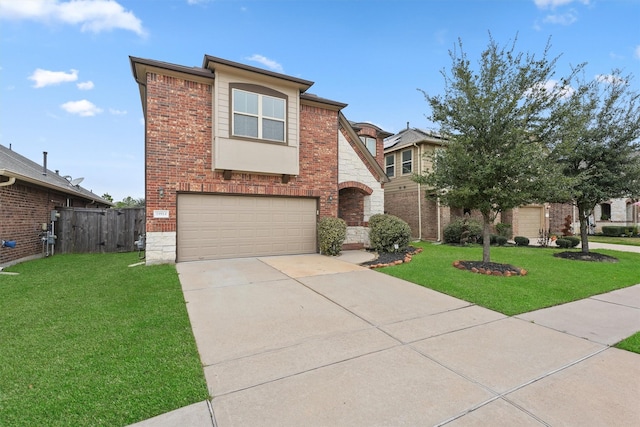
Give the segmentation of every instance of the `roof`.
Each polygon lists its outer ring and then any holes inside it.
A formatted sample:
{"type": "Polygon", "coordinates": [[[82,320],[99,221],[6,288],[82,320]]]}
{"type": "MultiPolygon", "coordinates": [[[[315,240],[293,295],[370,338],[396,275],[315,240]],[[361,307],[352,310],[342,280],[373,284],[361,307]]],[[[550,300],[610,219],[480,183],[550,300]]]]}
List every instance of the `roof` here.
{"type": "Polygon", "coordinates": [[[446,139],[442,137],[442,135],[432,131],[415,128],[406,128],[396,134],[389,137],[384,140],[384,148],[385,152],[394,151],[415,144],[421,144],[442,145],[446,144],[446,139]]]}
{"type": "Polygon", "coordinates": [[[73,196],[111,206],[114,206],[111,202],[78,185],[72,185],[68,179],[61,175],[46,168],[46,175],[43,173],[44,169],[43,165],[36,163],[21,155],[11,149],[0,144],[0,176],[8,177],[10,181],[13,178],[58,191],[73,196]]]}

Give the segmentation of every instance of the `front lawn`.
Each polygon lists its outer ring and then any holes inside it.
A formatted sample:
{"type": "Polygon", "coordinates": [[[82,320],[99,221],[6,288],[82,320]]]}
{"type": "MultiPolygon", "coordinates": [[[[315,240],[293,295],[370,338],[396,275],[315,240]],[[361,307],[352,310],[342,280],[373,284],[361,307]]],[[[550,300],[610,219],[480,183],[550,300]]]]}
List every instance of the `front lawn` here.
{"type": "Polygon", "coordinates": [[[616,347],[622,349],[640,354],[640,331],[622,341],[616,345],[616,347]]]}
{"type": "Polygon", "coordinates": [[[208,398],[208,392],[175,267],[171,265],[126,267],[139,260],[135,253],[101,255],[60,255],[21,264],[6,269],[20,275],[0,275],[0,424],[14,426],[57,425],[92,426],[123,426],[208,398]]]}
{"type": "Polygon", "coordinates": [[[524,276],[500,277],[483,275],[453,268],[452,263],[457,260],[482,260],[482,248],[478,245],[466,247],[433,244],[428,242],[413,244],[423,248],[423,253],[414,256],[410,263],[379,269],[385,273],[511,316],[584,298],[640,283],[640,254],[605,250],[593,251],[619,258],[619,263],[575,261],[554,257],[552,253],[563,251],[557,248],[521,247],[491,247],[491,262],[510,264],[526,269],[529,273],[524,276]]]}

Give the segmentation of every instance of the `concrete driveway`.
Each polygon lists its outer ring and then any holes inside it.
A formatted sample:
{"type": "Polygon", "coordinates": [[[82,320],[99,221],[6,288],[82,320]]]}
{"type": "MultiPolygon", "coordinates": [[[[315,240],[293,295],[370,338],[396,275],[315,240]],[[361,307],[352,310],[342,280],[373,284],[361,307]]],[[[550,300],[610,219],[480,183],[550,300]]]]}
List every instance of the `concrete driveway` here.
{"type": "MultiPolygon", "coordinates": [[[[640,355],[612,348],[605,343],[562,332],[566,325],[539,325],[543,318],[512,318],[338,259],[317,255],[303,255],[182,263],[177,265],[191,322],[212,399],[141,423],[147,425],[260,426],[308,426],[547,425],[635,425],[640,417],[640,355]]],[[[624,306],[630,310],[631,328],[640,327],[640,285],[622,296],[604,301],[612,311],[624,306]]]]}

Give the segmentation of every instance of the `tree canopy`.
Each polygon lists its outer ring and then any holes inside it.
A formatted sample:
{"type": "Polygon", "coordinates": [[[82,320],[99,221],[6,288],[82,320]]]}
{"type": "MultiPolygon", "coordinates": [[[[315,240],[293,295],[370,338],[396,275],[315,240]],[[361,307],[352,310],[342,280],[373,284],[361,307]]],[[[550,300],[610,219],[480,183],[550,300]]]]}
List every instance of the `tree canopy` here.
{"type": "Polygon", "coordinates": [[[433,112],[428,118],[440,126],[440,131],[448,141],[446,149],[436,152],[433,158],[433,171],[422,171],[413,179],[432,187],[444,205],[481,211],[483,219],[483,261],[490,262],[490,228],[498,213],[526,204],[544,200],[549,194],[561,192],[564,179],[548,161],[547,137],[550,126],[550,112],[564,93],[564,89],[578,68],[569,76],[550,86],[558,58],[548,59],[550,47],[548,42],[541,57],[516,52],[516,39],[507,47],[500,47],[490,35],[488,47],[482,52],[476,70],[463,50],[462,41],[458,42],[457,49],[450,52],[452,67],[449,73],[442,71],[445,83],[444,95],[430,95],[422,91],[433,112]]]}

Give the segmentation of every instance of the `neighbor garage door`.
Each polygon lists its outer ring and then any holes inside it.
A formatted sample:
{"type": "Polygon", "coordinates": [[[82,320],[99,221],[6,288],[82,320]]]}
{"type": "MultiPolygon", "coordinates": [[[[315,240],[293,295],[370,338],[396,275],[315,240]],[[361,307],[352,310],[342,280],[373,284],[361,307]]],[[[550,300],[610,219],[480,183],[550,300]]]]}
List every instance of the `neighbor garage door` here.
{"type": "Polygon", "coordinates": [[[182,261],[275,255],[313,253],[316,249],[316,200],[305,198],[289,198],[222,195],[180,194],[178,198],[177,227],[177,260],[182,261]]]}
{"type": "Polygon", "coordinates": [[[518,228],[517,235],[518,235],[530,238],[535,238],[539,236],[539,232],[544,226],[543,207],[539,207],[522,207],[518,209],[518,228]]]}

